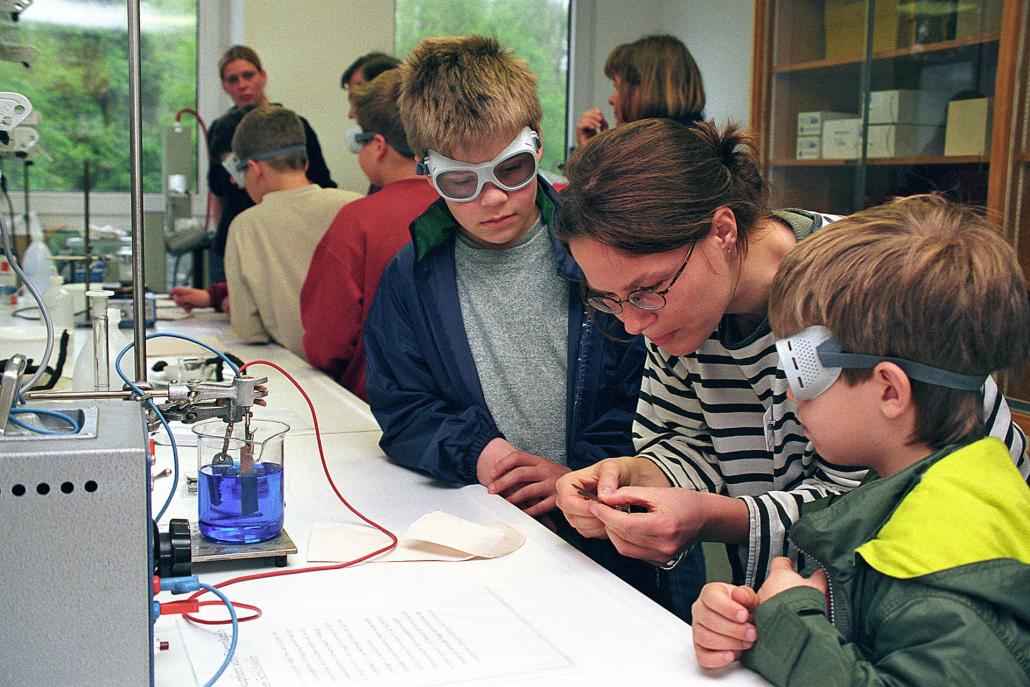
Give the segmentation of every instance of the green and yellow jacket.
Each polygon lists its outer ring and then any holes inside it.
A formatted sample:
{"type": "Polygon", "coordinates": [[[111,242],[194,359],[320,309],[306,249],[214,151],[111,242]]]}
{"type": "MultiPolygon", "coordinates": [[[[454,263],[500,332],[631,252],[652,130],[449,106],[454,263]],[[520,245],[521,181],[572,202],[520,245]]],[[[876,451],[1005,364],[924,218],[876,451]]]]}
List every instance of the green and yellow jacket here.
{"type": "Polygon", "coordinates": [[[1001,441],[989,437],[958,448],[948,447],[890,477],[870,480],[854,492],[819,503],[792,527],[790,537],[808,559],[826,569],[831,589],[827,595],[808,587],[789,589],[760,606],[754,617],[759,639],[741,661],[777,685],[1030,685],[1030,492],[1001,441]]]}

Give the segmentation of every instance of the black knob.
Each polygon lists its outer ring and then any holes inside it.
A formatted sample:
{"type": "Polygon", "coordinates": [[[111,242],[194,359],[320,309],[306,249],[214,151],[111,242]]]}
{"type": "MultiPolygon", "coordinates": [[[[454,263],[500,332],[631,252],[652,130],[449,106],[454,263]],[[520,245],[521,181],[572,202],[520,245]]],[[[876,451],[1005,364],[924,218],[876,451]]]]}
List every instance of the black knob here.
{"type": "Polygon", "coordinates": [[[187,519],[172,519],[169,523],[168,533],[159,532],[156,524],[154,524],[154,534],[155,550],[154,554],[155,572],[160,578],[171,577],[190,576],[192,570],[190,525],[187,519]]]}

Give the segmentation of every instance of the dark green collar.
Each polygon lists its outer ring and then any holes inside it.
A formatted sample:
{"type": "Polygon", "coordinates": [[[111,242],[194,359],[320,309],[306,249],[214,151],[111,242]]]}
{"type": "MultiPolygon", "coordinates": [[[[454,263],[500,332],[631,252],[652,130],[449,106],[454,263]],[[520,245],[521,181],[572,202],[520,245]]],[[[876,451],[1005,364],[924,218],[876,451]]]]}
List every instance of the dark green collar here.
{"type": "MultiPolygon", "coordinates": [[[[458,230],[459,226],[447,206],[445,201],[441,198],[430,206],[424,213],[414,220],[410,228],[416,262],[420,261],[435,249],[446,241],[458,230]]],[[[552,226],[557,206],[555,193],[549,184],[543,178],[538,176],[537,183],[536,205],[541,210],[541,216],[545,226],[552,226]]]]}

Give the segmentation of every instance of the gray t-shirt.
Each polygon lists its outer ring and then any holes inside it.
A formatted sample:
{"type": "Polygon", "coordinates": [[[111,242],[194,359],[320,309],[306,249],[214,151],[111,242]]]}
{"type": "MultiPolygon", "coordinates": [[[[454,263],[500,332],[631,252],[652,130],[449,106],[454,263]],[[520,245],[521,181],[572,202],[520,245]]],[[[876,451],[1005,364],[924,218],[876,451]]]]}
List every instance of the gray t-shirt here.
{"type": "Polygon", "coordinates": [[[460,234],[455,242],[457,289],[465,330],[489,411],[506,440],[519,449],[565,464],[566,388],[568,357],[568,283],[557,273],[553,240],[539,218],[524,238],[516,245],[507,249],[488,249],[477,246],[460,234]]]}

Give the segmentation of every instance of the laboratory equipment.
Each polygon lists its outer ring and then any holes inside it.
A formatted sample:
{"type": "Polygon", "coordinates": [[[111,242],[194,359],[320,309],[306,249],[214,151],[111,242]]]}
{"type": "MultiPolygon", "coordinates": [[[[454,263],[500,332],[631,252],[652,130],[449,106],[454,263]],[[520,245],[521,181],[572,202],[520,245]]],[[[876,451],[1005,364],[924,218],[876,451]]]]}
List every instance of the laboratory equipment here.
{"type": "Polygon", "coordinates": [[[51,313],[55,329],[74,331],[75,326],[73,297],[69,290],[64,287],[64,279],[60,276],[55,274],[50,276],[49,285],[43,295],[44,302],[51,313]]]}
{"type": "Polygon", "coordinates": [[[204,536],[219,542],[234,543],[255,543],[269,540],[279,536],[284,520],[284,438],[290,426],[280,422],[246,417],[242,423],[225,423],[218,419],[198,423],[191,428],[197,436],[199,529],[204,536]]]}
{"type": "MultiPolygon", "coordinates": [[[[3,573],[0,577],[0,643],[0,684],[145,685],[153,683],[152,576],[162,566],[168,575],[190,574],[188,533],[183,542],[183,523],[177,523],[175,533],[156,535],[150,512],[150,464],[147,453],[147,427],[141,404],[116,400],[99,400],[72,404],[34,404],[73,416],[83,426],[76,434],[32,434],[10,428],[0,438],[0,546],[3,550],[3,573]]],[[[68,427],[56,425],[54,431],[66,431],[68,427]]]]}
{"type": "Polygon", "coordinates": [[[163,129],[162,172],[165,204],[164,223],[163,227],[166,237],[177,229],[177,221],[192,217],[191,198],[188,180],[194,177],[194,159],[195,149],[192,139],[191,131],[178,121],[163,129]]]}
{"type": "Polygon", "coordinates": [[[89,314],[92,324],[92,336],[78,353],[73,375],[73,388],[77,391],[86,391],[90,390],[105,391],[110,388],[113,357],[111,356],[110,343],[108,300],[114,293],[106,290],[95,290],[85,292],[89,305],[89,314]]]}

